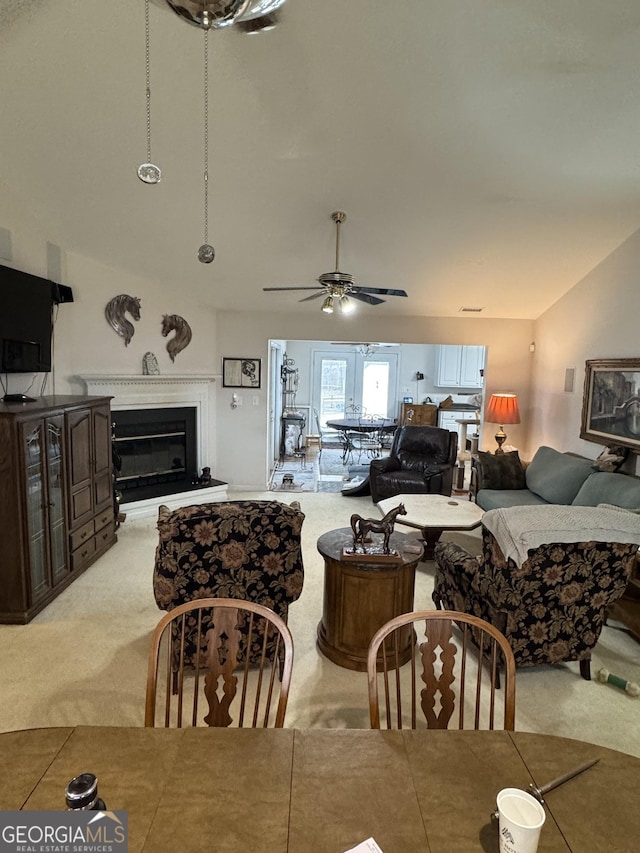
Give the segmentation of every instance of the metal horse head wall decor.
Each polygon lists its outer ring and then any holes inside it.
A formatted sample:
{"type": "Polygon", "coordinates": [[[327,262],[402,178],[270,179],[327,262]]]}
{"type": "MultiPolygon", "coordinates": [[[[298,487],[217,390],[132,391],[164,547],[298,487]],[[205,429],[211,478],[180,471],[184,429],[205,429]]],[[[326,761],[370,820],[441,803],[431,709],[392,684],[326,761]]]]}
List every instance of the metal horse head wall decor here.
{"type": "Polygon", "coordinates": [[[168,315],[164,314],[162,324],[162,333],[163,337],[167,337],[171,331],[176,331],[175,337],[168,341],[166,348],[172,361],[174,361],[177,354],[187,347],[191,340],[192,336],[192,332],[190,327],[186,320],[178,315],[168,315]]]}
{"type": "Polygon", "coordinates": [[[106,306],[105,311],[106,319],[117,334],[124,339],[125,345],[127,347],[135,331],[133,324],[127,320],[125,316],[126,312],[130,313],[134,320],[140,320],[141,312],[141,300],[137,297],[133,297],[126,294],[120,294],[109,301],[106,306]]]}

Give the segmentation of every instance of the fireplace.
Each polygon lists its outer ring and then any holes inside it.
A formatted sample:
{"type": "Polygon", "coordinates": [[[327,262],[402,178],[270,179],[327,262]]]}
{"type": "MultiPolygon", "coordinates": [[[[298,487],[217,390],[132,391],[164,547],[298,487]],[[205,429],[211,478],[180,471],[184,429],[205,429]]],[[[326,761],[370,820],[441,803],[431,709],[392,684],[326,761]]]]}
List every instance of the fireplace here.
{"type": "Polygon", "coordinates": [[[126,503],[188,490],[194,486],[198,477],[196,447],[196,407],[179,408],[156,408],[137,410],[117,410],[112,413],[114,450],[117,469],[116,488],[122,495],[121,501],[126,503]]]}
{"type": "Polygon", "coordinates": [[[130,441],[117,442],[118,454],[124,449],[131,458],[127,460],[125,469],[120,471],[120,477],[130,477],[131,487],[124,490],[118,484],[118,490],[123,492],[121,507],[130,518],[156,515],[159,502],[175,508],[193,503],[227,499],[227,484],[214,479],[209,485],[193,485],[192,480],[207,465],[215,478],[215,448],[214,418],[210,417],[210,408],[216,403],[211,394],[211,387],[217,377],[204,375],[86,375],[80,377],[89,395],[110,396],[112,420],[118,424],[121,418],[128,433],[117,436],[130,441]],[[151,472],[142,470],[151,461],[158,470],[151,472]],[[161,412],[164,425],[148,412],[161,412]],[[154,493],[149,497],[143,497],[145,488],[154,493]],[[178,424],[186,410],[185,425],[178,424]],[[168,434],[185,432],[185,436],[168,434]],[[193,417],[193,433],[190,423],[193,417]],[[134,488],[142,490],[134,494],[134,488]]]}

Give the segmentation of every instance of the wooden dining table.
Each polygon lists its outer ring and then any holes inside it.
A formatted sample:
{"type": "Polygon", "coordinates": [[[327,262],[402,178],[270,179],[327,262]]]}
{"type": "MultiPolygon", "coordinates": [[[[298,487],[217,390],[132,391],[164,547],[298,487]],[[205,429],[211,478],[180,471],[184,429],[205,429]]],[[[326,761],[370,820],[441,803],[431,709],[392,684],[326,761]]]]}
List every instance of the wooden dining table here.
{"type": "Polygon", "coordinates": [[[541,786],[589,759],[599,758],[597,765],[545,795],[546,821],[541,832],[539,852],[636,851],[640,834],[640,817],[636,801],[640,759],[588,743],[538,734],[464,731],[381,731],[350,729],[158,729],[77,726],[70,728],[33,729],[0,734],[0,810],[63,809],[66,783],[81,772],[95,772],[107,809],[128,811],[129,853],[203,853],[341,853],[372,836],[385,853],[498,851],[497,825],[491,819],[498,791],[505,787],[541,786]]]}

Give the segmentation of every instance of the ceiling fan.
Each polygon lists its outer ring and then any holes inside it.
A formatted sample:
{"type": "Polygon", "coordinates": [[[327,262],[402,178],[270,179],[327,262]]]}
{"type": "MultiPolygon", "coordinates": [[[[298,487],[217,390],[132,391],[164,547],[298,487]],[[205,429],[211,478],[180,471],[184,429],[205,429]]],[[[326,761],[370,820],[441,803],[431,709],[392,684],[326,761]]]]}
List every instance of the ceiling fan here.
{"type": "Polygon", "coordinates": [[[355,299],[373,305],[377,305],[386,302],[379,295],[408,297],[406,291],[399,289],[364,287],[355,285],[355,276],[339,271],[339,264],[340,225],[346,220],[346,213],[339,211],[335,211],[331,214],[331,218],[336,224],[336,250],[335,271],[323,273],[317,278],[319,285],[314,286],[290,287],[264,287],[263,291],[313,290],[317,292],[300,300],[302,302],[324,297],[322,309],[325,313],[333,313],[336,303],[341,313],[347,313],[355,308],[350,300],[355,299]]]}

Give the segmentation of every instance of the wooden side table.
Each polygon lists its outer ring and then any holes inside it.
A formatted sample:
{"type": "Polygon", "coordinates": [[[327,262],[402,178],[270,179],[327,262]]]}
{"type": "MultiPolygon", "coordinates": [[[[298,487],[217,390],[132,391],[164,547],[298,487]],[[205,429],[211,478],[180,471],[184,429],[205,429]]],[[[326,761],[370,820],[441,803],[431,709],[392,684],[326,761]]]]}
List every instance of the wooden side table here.
{"type": "MultiPolygon", "coordinates": [[[[319,538],[317,547],[325,562],[325,573],[322,618],[317,629],[317,646],[324,655],[339,666],[358,671],[366,671],[368,646],[376,631],[393,617],[414,610],[415,570],[423,555],[423,549],[419,540],[404,534],[393,532],[389,545],[403,557],[400,564],[345,562],[341,560],[343,546],[352,546],[353,538],[351,527],[328,531],[319,538]]],[[[405,663],[411,655],[411,625],[402,641],[401,662],[405,663]]],[[[382,656],[378,666],[382,669],[382,656]]],[[[391,665],[391,654],[387,656],[391,665]]]]}

